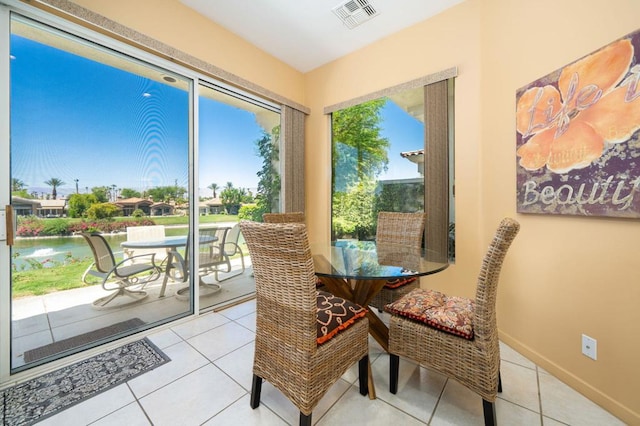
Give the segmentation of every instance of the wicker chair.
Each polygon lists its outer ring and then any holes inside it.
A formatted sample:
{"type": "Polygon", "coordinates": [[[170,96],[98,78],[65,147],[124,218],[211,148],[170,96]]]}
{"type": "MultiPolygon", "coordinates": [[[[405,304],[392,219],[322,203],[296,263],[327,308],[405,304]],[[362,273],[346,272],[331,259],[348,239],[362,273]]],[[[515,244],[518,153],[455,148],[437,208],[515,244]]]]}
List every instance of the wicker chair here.
{"type": "Polygon", "coordinates": [[[339,327],[333,328],[337,334],[322,344],[318,344],[322,323],[318,320],[320,297],[315,287],[314,267],[305,224],[294,223],[262,223],[241,221],[240,226],[248,247],[253,266],[256,285],[257,308],[255,348],[251,397],[251,408],[259,407],[262,380],[268,381],[288,398],[300,410],[300,424],[311,424],[312,411],[326,392],[347,370],[354,362],[359,361],[359,377],[360,393],[366,395],[368,391],[368,321],[365,316],[352,321],[350,326],[338,332],[339,327]]]}
{"type": "Polygon", "coordinates": [[[445,295],[433,291],[418,289],[408,294],[402,299],[387,307],[387,311],[392,313],[389,329],[390,377],[390,392],[396,394],[398,382],[399,356],[404,356],[453,378],[482,397],[485,425],[495,425],[495,401],[497,392],[501,392],[499,344],[495,308],[498,281],[503,261],[508,249],[519,230],[519,223],[512,219],[506,217],[500,224],[484,258],[478,279],[475,300],[445,296],[447,301],[468,308],[456,310],[455,314],[459,320],[465,312],[469,321],[448,324],[441,318],[451,318],[452,308],[442,305],[438,315],[428,315],[434,312],[433,304],[419,298],[426,296],[432,297],[445,295]],[[405,306],[405,316],[399,316],[397,311],[391,309],[405,306]],[[424,308],[418,309],[426,314],[426,318],[420,318],[416,315],[419,304],[424,308]],[[461,337],[462,323],[466,324],[467,332],[466,337],[461,337]],[[428,323],[416,321],[417,318],[428,323]]]}
{"type": "MultiPolygon", "coordinates": [[[[389,243],[406,245],[410,247],[421,247],[426,219],[426,214],[421,212],[413,213],[379,212],[377,225],[376,240],[379,243],[389,243]]],[[[398,299],[419,286],[419,280],[416,276],[410,278],[406,278],[399,282],[397,280],[388,282],[377,295],[372,298],[370,305],[377,308],[381,313],[385,305],[398,299]]]]}
{"type": "Polygon", "coordinates": [[[263,213],[263,221],[266,223],[305,223],[305,216],[303,212],[291,212],[289,213],[263,213]]]}

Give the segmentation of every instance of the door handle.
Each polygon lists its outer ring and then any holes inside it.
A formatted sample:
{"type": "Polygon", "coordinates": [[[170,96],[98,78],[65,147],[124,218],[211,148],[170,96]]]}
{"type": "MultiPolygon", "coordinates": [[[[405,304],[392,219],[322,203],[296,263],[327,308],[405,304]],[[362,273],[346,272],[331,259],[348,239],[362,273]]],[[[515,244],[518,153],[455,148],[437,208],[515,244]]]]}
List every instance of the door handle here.
{"type": "Polygon", "coordinates": [[[4,236],[6,240],[6,245],[11,246],[14,244],[15,231],[16,225],[13,209],[11,205],[6,205],[4,212],[0,211],[5,217],[4,232],[4,236]]]}

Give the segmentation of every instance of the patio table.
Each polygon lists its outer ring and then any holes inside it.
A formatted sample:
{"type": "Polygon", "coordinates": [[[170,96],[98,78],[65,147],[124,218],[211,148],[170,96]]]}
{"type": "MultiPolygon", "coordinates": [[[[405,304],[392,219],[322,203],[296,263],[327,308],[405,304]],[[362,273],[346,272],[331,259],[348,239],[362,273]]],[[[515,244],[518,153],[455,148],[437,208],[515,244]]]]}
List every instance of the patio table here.
{"type": "MultiPolygon", "coordinates": [[[[180,262],[184,272],[188,266],[184,264],[184,260],[177,250],[179,247],[186,247],[188,236],[173,236],[155,240],[143,241],[126,241],[121,243],[121,247],[133,249],[152,249],[165,248],[167,251],[166,265],[164,273],[165,273],[159,297],[164,297],[167,283],[171,269],[176,269],[175,263],[176,257],[180,262]]],[[[205,244],[213,242],[217,240],[217,237],[200,237],[200,244],[205,244]]]]}

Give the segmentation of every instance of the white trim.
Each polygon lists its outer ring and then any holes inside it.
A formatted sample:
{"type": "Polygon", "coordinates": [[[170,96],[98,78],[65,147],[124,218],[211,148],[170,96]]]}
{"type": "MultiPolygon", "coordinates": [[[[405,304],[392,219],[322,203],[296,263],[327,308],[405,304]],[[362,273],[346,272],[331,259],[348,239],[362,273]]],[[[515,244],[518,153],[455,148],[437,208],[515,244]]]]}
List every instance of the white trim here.
{"type": "MultiPolygon", "coordinates": [[[[0,168],[0,210],[4,210],[6,205],[10,204],[10,180],[9,153],[10,129],[9,106],[10,96],[9,89],[10,83],[9,74],[10,52],[10,37],[0,37],[0,157],[3,159],[0,168]]],[[[10,284],[11,273],[10,266],[11,261],[10,254],[10,248],[5,241],[0,241],[0,327],[4,328],[0,330],[0,383],[6,382],[10,376],[11,353],[5,348],[10,348],[11,334],[11,328],[7,324],[11,325],[10,308],[11,301],[10,284]]],[[[0,34],[9,34],[10,28],[10,16],[8,8],[0,3],[0,34]]]]}

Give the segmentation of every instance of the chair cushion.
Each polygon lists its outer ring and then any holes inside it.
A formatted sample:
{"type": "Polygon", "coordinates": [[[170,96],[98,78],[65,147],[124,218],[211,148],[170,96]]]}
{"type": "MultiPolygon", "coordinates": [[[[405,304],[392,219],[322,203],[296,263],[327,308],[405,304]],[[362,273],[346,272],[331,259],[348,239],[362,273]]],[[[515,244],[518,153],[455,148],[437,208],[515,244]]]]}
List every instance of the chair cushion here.
{"type": "Polygon", "coordinates": [[[408,278],[403,278],[391,279],[387,280],[386,285],[385,283],[385,288],[391,289],[395,289],[397,288],[413,282],[417,280],[417,277],[410,277],[408,278]]]}
{"type": "Polygon", "coordinates": [[[475,304],[473,300],[461,297],[451,296],[432,290],[417,288],[396,301],[385,306],[387,312],[422,322],[430,326],[449,333],[471,340],[474,336],[473,323],[475,304]]]}
{"type": "Polygon", "coordinates": [[[358,319],[366,315],[366,309],[354,303],[324,291],[318,291],[317,298],[317,343],[321,344],[326,342],[343,330],[347,329],[351,325],[358,319]]]}

